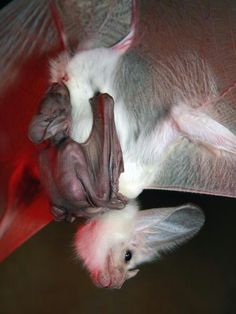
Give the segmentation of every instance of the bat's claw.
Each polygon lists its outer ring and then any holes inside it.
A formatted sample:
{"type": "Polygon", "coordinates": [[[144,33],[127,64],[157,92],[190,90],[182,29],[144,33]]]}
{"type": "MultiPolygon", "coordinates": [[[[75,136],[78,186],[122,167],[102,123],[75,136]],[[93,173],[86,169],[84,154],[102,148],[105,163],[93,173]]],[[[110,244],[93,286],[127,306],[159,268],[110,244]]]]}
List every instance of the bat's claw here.
{"type": "Polygon", "coordinates": [[[118,193],[113,193],[111,203],[113,204],[117,204],[119,208],[124,208],[124,207],[127,203],[128,202],[128,198],[123,195],[122,194],[117,192],[118,193]]]}
{"type": "Polygon", "coordinates": [[[54,217],[54,220],[60,222],[64,221],[72,223],[73,222],[76,220],[76,216],[68,211],[69,210],[61,208],[54,206],[52,206],[52,213],[54,217]]]}
{"type": "Polygon", "coordinates": [[[115,194],[113,194],[113,195],[110,202],[109,201],[108,207],[112,208],[113,209],[123,209],[128,201],[128,199],[119,193],[115,194]]]}

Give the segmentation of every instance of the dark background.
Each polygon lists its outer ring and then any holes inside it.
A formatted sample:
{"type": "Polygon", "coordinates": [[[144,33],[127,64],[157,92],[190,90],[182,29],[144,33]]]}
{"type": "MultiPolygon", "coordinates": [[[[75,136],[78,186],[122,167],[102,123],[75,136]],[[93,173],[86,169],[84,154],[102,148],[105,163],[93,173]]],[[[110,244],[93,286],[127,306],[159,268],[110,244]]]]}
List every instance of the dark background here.
{"type": "MultiPolygon", "coordinates": [[[[86,271],[74,258],[72,248],[73,237],[77,226],[63,223],[52,223],[36,235],[2,263],[0,267],[0,314],[31,313],[40,314],[55,313],[59,314],[90,313],[147,313],[170,314],[236,314],[236,255],[235,251],[236,235],[236,200],[227,198],[163,191],[145,191],[140,198],[143,208],[149,208],[167,206],[174,206],[189,202],[197,204],[204,210],[206,217],[206,224],[196,237],[174,252],[163,257],[160,261],[142,266],[139,274],[133,279],[125,283],[121,290],[107,290],[94,287],[86,271]]],[[[9,1],[1,1],[0,8],[5,5],[9,1]]]]}
{"type": "Polygon", "coordinates": [[[1,0],[0,3],[0,10],[2,8],[6,5],[12,1],[10,0],[1,0]]]}
{"type": "Polygon", "coordinates": [[[36,235],[13,254],[0,265],[0,314],[27,313],[50,313],[65,314],[84,313],[142,313],[175,314],[236,314],[236,255],[235,251],[236,235],[235,223],[236,219],[236,203],[234,199],[173,192],[145,191],[140,198],[142,203],[145,208],[177,205],[188,202],[196,203],[204,210],[206,217],[206,222],[201,232],[193,239],[183,246],[154,263],[142,266],[139,274],[134,278],[126,282],[121,290],[107,290],[94,287],[88,275],[79,262],[75,261],[72,251],[72,243],[76,225],[61,223],[52,223],[36,235]]]}

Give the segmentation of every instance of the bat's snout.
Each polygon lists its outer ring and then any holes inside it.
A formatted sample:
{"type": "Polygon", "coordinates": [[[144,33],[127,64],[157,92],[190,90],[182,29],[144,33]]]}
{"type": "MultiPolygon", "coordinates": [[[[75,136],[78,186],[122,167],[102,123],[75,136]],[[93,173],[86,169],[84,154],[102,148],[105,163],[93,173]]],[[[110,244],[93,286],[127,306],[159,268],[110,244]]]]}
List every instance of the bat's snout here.
{"type": "Polygon", "coordinates": [[[96,275],[92,275],[92,279],[94,284],[98,287],[101,288],[116,289],[120,289],[124,283],[125,279],[124,276],[121,275],[117,277],[118,276],[113,276],[113,275],[106,272],[105,272],[99,271],[101,272],[97,272],[96,275]]]}

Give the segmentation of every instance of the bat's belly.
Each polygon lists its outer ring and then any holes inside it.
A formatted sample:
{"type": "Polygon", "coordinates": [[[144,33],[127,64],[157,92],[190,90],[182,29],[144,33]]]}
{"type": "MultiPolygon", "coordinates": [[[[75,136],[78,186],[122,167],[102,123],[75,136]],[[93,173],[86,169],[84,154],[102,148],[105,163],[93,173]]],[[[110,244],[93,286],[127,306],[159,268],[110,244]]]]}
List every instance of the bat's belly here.
{"type": "Polygon", "coordinates": [[[144,188],[150,185],[153,181],[155,176],[156,166],[154,165],[143,165],[137,160],[129,161],[123,154],[124,168],[124,172],[120,175],[119,184],[119,192],[129,198],[135,198],[142,192],[144,188]]]}

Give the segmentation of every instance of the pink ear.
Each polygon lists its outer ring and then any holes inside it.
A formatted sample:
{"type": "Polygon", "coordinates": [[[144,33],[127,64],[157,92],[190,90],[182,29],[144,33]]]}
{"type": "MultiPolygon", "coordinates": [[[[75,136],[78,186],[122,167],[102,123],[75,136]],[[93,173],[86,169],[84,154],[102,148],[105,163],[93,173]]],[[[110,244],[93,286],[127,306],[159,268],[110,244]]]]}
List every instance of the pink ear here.
{"type": "Polygon", "coordinates": [[[136,27],[137,23],[137,12],[136,1],[134,0],[132,0],[132,9],[131,24],[130,31],[128,35],[120,41],[110,48],[117,51],[119,51],[122,53],[124,53],[131,47],[134,40],[136,27]]]}

